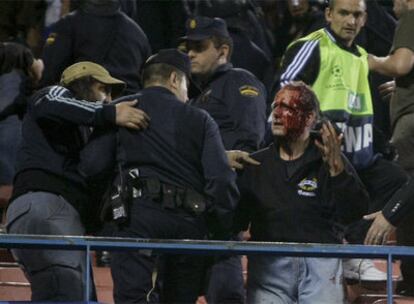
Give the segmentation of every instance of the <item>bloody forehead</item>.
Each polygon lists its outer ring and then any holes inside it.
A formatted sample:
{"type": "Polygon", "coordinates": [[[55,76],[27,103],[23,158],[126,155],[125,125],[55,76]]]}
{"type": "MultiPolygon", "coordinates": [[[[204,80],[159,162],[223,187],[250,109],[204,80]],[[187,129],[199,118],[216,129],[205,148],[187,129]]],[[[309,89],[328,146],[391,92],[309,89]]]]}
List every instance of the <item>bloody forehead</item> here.
{"type": "Polygon", "coordinates": [[[284,103],[289,106],[300,111],[309,112],[315,110],[315,102],[316,102],[314,94],[310,90],[310,89],[305,86],[299,86],[287,85],[280,90],[275,97],[274,103],[284,103]]]}
{"type": "Polygon", "coordinates": [[[294,108],[300,108],[300,102],[301,104],[300,96],[300,92],[297,90],[285,89],[281,89],[283,90],[279,91],[275,98],[275,102],[278,103],[282,103],[282,102],[294,108]]]}

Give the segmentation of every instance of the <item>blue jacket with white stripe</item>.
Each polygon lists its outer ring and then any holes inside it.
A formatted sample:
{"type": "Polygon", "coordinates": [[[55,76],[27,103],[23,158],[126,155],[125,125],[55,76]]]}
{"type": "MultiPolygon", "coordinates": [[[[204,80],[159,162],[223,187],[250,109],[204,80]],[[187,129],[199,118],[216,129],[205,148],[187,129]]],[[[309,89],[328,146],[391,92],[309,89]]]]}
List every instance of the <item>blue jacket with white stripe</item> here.
{"type": "Polygon", "coordinates": [[[89,128],[81,126],[94,126],[99,127],[115,125],[115,105],[104,105],[75,99],[69,90],[60,86],[53,86],[42,89],[32,96],[28,103],[27,112],[23,121],[22,132],[23,140],[17,156],[17,168],[14,183],[13,198],[17,197],[30,191],[44,191],[61,195],[77,208],[81,205],[87,195],[84,179],[77,172],[80,151],[86,143],[89,128]]]}

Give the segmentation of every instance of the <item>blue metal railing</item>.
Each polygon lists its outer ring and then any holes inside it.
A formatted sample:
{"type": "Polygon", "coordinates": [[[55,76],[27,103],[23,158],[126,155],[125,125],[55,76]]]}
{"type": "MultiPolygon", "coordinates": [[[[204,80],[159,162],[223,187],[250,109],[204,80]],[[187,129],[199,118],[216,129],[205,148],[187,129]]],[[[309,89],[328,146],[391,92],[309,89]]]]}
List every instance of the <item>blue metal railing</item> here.
{"type": "MultiPolygon", "coordinates": [[[[387,260],[387,303],[392,303],[392,260],[414,255],[414,247],[396,246],[375,246],[331,244],[304,244],[292,243],[258,242],[212,241],[184,240],[158,240],[123,238],[84,237],[74,236],[50,236],[1,234],[0,239],[0,248],[42,248],[51,249],[86,250],[86,265],[90,264],[90,250],[148,250],[166,253],[184,253],[210,255],[221,254],[239,254],[246,255],[259,254],[283,256],[324,257],[353,258],[379,258],[387,260]]],[[[85,300],[89,301],[90,268],[87,266],[85,300]]]]}

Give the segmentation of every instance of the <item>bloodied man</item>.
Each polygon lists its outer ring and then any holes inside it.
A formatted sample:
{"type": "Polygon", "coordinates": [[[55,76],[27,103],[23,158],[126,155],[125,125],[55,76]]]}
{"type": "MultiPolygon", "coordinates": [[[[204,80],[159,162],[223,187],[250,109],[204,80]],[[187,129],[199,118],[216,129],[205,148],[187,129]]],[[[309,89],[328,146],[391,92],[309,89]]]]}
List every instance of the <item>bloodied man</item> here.
{"type": "MultiPolygon", "coordinates": [[[[250,225],[251,241],[260,241],[318,243],[342,243],[334,229],[338,223],[347,223],[360,217],[365,212],[368,201],[368,195],[352,167],[341,153],[341,143],[342,135],[338,135],[330,122],[323,122],[318,141],[311,137],[311,131],[318,119],[318,100],[310,88],[302,83],[293,83],[285,86],[278,92],[273,103],[272,122],[272,131],[275,141],[268,147],[251,155],[262,164],[258,166],[246,165],[239,182],[241,195],[236,221],[239,230],[243,230],[250,225]]],[[[267,302],[280,303],[345,303],[342,279],[342,263],[340,259],[299,258],[254,255],[249,257],[249,274],[247,290],[247,303],[267,302]]]]}
{"type": "Polygon", "coordinates": [[[312,92],[311,92],[303,86],[293,90],[288,88],[280,90],[275,98],[273,105],[273,110],[272,114],[273,118],[272,123],[272,131],[273,135],[280,137],[281,140],[289,142],[298,140],[298,139],[304,132],[306,126],[314,122],[317,114],[315,111],[319,106],[315,103],[316,100],[312,92]]]}

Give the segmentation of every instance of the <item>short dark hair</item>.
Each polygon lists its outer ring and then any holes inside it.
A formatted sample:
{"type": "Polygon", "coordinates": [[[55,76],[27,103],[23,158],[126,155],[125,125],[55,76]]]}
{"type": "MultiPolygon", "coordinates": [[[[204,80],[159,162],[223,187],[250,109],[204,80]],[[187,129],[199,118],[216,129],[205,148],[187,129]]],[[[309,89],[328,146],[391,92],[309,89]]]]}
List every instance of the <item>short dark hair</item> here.
{"type": "Polygon", "coordinates": [[[88,101],[94,101],[91,95],[91,86],[98,81],[96,80],[91,76],[86,76],[75,80],[69,83],[66,87],[68,89],[74,94],[75,98],[88,101]]]}
{"type": "Polygon", "coordinates": [[[213,36],[211,36],[210,40],[211,39],[213,43],[215,48],[218,48],[222,46],[223,45],[228,45],[229,47],[229,52],[227,58],[228,61],[232,60],[231,59],[232,54],[233,50],[233,42],[231,38],[232,37],[227,37],[215,35],[213,36]]]}
{"type": "Polygon", "coordinates": [[[172,72],[176,72],[179,76],[181,78],[186,77],[184,72],[169,64],[161,63],[155,63],[147,66],[143,69],[142,76],[142,82],[144,87],[146,87],[150,84],[155,82],[166,83],[168,80],[172,72]]]}

